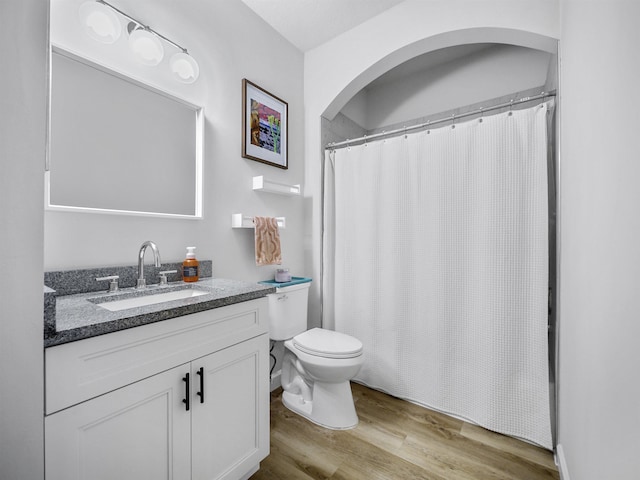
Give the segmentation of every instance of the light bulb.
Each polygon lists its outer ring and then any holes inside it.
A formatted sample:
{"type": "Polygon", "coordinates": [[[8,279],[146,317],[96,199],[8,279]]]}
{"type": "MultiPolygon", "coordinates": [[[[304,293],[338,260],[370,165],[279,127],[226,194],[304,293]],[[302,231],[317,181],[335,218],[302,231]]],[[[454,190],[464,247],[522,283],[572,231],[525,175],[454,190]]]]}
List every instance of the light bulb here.
{"type": "Polygon", "coordinates": [[[107,44],[111,44],[118,40],[121,34],[122,28],[120,21],[114,11],[105,4],[92,0],[82,4],[79,9],[79,17],[87,33],[94,39],[107,44]]]}
{"type": "Polygon", "coordinates": [[[194,58],[185,52],[180,52],[173,55],[170,60],[170,67],[176,78],[183,83],[192,83],[196,81],[199,75],[199,67],[194,58]]]}
{"type": "Polygon", "coordinates": [[[143,28],[139,28],[131,31],[129,38],[129,44],[130,48],[140,62],[149,66],[154,66],[160,63],[164,54],[164,49],[158,37],[149,31],[143,28]]]}

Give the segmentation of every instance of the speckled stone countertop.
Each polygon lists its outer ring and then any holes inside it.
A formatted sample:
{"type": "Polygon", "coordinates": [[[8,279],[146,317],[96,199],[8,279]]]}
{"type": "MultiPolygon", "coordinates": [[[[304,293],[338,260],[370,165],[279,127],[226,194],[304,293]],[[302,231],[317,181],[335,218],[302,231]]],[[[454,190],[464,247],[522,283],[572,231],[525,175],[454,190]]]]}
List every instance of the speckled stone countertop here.
{"type": "Polygon", "coordinates": [[[196,283],[172,282],[164,286],[152,285],[141,291],[131,288],[125,288],[113,293],[101,292],[91,292],[59,296],[55,298],[53,315],[47,316],[47,300],[51,295],[45,286],[45,313],[44,346],[49,347],[151,323],[259,298],[275,292],[275,287],[255,283],[215,278],[202,278],[196,283]],[[117,311],[110,311],[98,305],[100,303],[153,294],[162,293],[191,288],[207,292],[198,296],[117,311]]]}

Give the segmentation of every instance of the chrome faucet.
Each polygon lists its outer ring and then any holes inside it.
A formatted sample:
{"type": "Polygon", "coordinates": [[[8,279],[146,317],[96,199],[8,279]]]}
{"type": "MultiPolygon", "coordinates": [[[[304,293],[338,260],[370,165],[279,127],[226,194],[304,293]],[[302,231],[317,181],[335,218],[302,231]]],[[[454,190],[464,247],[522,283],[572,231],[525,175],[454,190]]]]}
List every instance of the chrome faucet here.
{"type": "Polygon", "coordinates": [[[147,247],[151,247],[154,257],[155,267],[160,267],[161,265],[160,254],[157,245],[152,241],[145,241],[141,246],[139,251],[138,260],[138,278],[136,288],[146,288],[146,281],[144,277],[144,258],[145,252],[147,247]]]}

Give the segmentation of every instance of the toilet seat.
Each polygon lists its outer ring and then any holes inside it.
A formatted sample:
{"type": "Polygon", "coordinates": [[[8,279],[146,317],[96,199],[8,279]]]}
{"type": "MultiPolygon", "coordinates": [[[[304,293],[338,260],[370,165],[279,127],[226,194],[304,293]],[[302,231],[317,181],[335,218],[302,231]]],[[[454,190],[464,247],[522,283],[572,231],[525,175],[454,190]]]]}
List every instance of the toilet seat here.
{"type": "Polygon", "coordinates": [[[293,345],[301,351],[310,355],[327,358],[353,358],[361,355],[363,346],[359,340],[346,334],[330,330],[318,328],[314,328],[298,335],[293,338],[293,345]]]}

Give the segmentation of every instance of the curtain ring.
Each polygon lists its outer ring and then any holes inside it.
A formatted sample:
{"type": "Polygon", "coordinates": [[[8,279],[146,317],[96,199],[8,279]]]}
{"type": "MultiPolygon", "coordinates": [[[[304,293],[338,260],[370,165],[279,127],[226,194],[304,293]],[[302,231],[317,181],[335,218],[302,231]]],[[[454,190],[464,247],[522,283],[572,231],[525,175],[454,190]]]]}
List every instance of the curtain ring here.
{"type": "Polygon", "coordinates": [[[512,107],[514,100],[512,99],[510,99],[509,110],[508,116],[512,116],[512,107]]]}
{"type": "Polygon", "coordinates": [[[454,129],[455,129],[455,114],[452,114],[452,123],[451,128],[454,129]]]}
{"type": "Polygon", "coordinates": [[[479,123],[482,123],[483,121],[483,107],[480,107],[479,112],[480,114],[479,123]]]}

